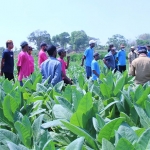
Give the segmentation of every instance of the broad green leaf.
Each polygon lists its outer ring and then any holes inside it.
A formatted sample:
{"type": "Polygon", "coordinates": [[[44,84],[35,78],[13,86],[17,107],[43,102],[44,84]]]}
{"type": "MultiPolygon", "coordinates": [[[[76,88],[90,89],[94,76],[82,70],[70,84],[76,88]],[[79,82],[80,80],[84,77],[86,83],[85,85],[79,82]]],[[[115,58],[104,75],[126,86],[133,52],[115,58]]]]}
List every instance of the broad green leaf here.
{"type": "Polygon", "coordinates": [[[145,101],[145,109],[148,116],[149,118],[150,116],[150,101],[146,100],[148,101],[145,101]]]}
{"type": "Polygon", "coordinates": [[[80,102],[83,97],[83,93],[82,93],[75,88],[73,88],[72,91],[72,97],[74,108],[76,111],[78,108],[78,106],[80,102]]]}
{"type": "Polygon", "coordinates": [[[134,144],[138,139],[137,135],[136,134],[133,129],[129,126],[127,125],[129,124],[124,123],[123,124],[122,123],[118,129],[118,133],[124,138],[127,139],[130,143],[134,144]]]}
{"type": "Polygon", "coordinates": [[[87,132],[80,128],[71,124],[72,123],[62,121],[62,122],[65,126],[67,128],[72,132],[77,135],[80,136],[84,137],[85,139],[88,143],[94,150],[98,150],[98,147],[96,142],[94,138],[90,136],[87,132]]]}
{"type": "Polygon", "coordinates": [[[75,112],[72,116],[70,120],[70,123],[74,125],[79,127],[84,128],[86,127],[86,123],[87,123],[86,117],[83,113],[83,112],[79,110],[80,111],[75,112]]]}
{"type": "Polygon", "coordinates": [[[137,143],[138,143],[140,150],[149,150],[150,148],[150,128],[148,128],[140,137],[137,143]]]}
{"type": "Polygon", "coordinates": [[[102,138],[104,138],[108,140],[110,140],[113,136],[114,138],[115,133],[115,129],[116,131],[120,125],[125,119],[123,118],[117,118],[115,119],[114,119],[105,125],[100,131],[98,135],[98,139],[97,139],[101,144],[102,142],[102,138]]]}
{"type": "Polygon", "coordinates": [[[102,150],[115,150],[115,148],[113,144],[104,138],[102,140],[102,150]]]}
{"type": "Polygon", "coordinates": [[[65,119],[70,120],[71,117],[73,113],[72,113],[65,108],[61,105],[59,104],[55,104],[52,110],[56,119],[65,119]]]}
{"type": "Polygon", "coordinates": [[[144,109],[136,105],[134,105],[134,107],[136,110],[136,111],[138,114],[140,118],[140,121],[143,126],[143,127],[148,128],[150,127],[150,119],[145,112],[144,109]]]}
{"type": "Polygon", "coordinates": [[[36,119],[34,121],[32,125],[33,136],[35,141],[36,141],[40,138],[41,134],[40,130],[42,129],[40,128],[41,126],[44,115],[43,113],[42,115],[41,115],[36,119]]]}
{"type": "Polygon", "coordinates": [[[7,147],[4,145],[0,145],[0,150],[9,150],[8,147],[7,147]]]}
{"type": "Polygon", "coordinates": [[[62,89],[64,85],[64,81],[62,81],[58,83],[54,86],[54,90],[58,93],[61,93],[62,89]]]}
{"type": "Polygon", "coordinates": [[[10,150],[30,150],[22,145],[17,145],[11,142],[7,141],[7,144],[10,150]]]}
{"type": "Polygon", "coordinates": [[[47,90],[47,89],[43,84],[37,83],[36,87],[36,91],[41,92],[46,92],[47,90]]]}
{"type": "Polygon", "coordinates": [[[3,83],[3,88],[6,94],[11,92],[13,88],[11,81],[9,81],[6,79],[3,83]]]}
{"type": "Polygon", "coordinates": [[[91,110],[93,106],[92,99],[92,95],[89,91],[88,94],[87,92],[81,100],[78,107],[78,110],[86,114],[87,112],[91,110]]]}
{"type": "Polygon", "coordinates": [[[20,141],[17,135],[12,132],[8,130],[2,129],[0,129],[0,142],[9,141],[10,141],[16,144],[19,144],[20,141]]]}
{"type": "Polygon", "coordinates": [[[53,141],[51,140],[47,141],[47,142],[44,146],[42,150],[55,150],[55,146],[53,141]]]}
{"type": "Polygon", "coordinates": [[[93,126],[98,133],[100,129],[100,127],[96,118],[93,117],[92,120],[93,126]]]}
{"type": "Polygon", "coordinates": [[[70,111],[68,112],[73,113],[72,107],[71,103],[67,101],[67,100],[62,97],[58,96],[56,96],[56,98],[61,105],[66,109],[68,110],[66,111],[70,111]]]}
{"type": "Polygon", "coordinates": [[[120,113],[120,117],[125,118],[127,123],[131,126],[135,126],[135,124],[131,119],[129,116],[122,112],[120,113]]]}
{"type": "Polygon", "coordinates": [[[107,85],[103,83],[101,84],[100,85],[100,90],[103,96],[106,97],[110,97],[111,95],[111,91],[107,85]]]}
{"type": "Polygon", "coordinates": [[[83,75],[79,75],[78,80],[79,85],[82,90],[85,80],[84,82],[84,79],[83,75]]]}
{"type": "Polygon", "coordinates": [[[105,121],[104,120],[100,115],[96,114],[96,118],[98,122],[100,128],[103,128],[104,124],[105,126],[105,121]]]}
{"type": "Polygon", "coordinates": [[[82,150],[84,139],[85,138],[82,137],[78,138],[69,144],[66,148],[66,150],[82,150]]]}
{"type": "Polygon", "coordinates": [[[30,117],[34,117],[33,116],[41,114],[47,110],[45,109],[38,109],[40,110],[33,111],[30,115],[30,117]]]}
{"type": "Polygon", "coordinates": [[[71,85],[67,85],[64,92],[62,93],[63,97],[65,97],[71,104],[72,102],[72,90],[71,85]]]}
{"type": "Polygon", "coordinates": [[[123,76],[119,78],[116,82],[115,87],[113,92],[115,96],[119,93],[117,92],[121,92],[120,91],[123,87],[124,86],[125,78],[123,76]]]}
{"type": "Polygon", "coordinates": [[[121,138],[118,142],[118,144],[116,146],[116,150],[135,150],[133,145],[126,139],[125,138],[121,138]]]}
{"type": "Polygon", "coordinates": [[[135,133],[136,133],[138,137],[140,137],[146,129],[144,128],[140,128],[136,130],[135,129],[135,133]]]}

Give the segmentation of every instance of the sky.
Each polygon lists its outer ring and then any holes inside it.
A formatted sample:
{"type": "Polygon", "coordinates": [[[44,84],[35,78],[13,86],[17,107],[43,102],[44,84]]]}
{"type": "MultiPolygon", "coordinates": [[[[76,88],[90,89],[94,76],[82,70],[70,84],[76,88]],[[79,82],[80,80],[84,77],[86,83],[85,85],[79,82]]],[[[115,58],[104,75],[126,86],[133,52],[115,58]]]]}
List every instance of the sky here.
{"type": "Polygon", "coordinates": [[[127,39],[134,40],[141,34],[150,33],[150,23],[149,19],[150,11],[150,0],[0,0],[0,7],[1,5],[0,14],[0,47],[5,47],[6,41],[10,39],[13,40],[15,47],[20,48],[20,43],[25,40],[26,40],[30,33],[36,30],[45,30],[50,33],[51,37],[57,34],[64,32],[68,32],[69,34],[73,31],[77,31],[84,30],[88,36],[98,38],[100,39],[101,44],[105,45],[109,38],[115,34],[119,34],[123,35],[127,39]]]}

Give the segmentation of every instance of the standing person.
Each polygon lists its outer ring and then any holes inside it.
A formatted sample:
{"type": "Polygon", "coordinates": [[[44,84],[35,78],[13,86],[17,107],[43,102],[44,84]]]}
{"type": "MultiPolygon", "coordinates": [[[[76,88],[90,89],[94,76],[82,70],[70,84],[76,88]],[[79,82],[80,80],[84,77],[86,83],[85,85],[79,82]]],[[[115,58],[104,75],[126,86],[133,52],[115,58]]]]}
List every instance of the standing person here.
{"type": "Polygon", "coordinates": [[[108,69],[114,70],[115,68],[115,60],[113,55],[115,54],[115,47],[112,47],[108,53],[109,54],[106,54],[103,60],[104,64],[108,67],[108,69]]]}
{"type": "Polygon", "coordinates": [[[28,50],[28,43],[25,41],[23,41],[20,46],[21,46],[22,50],[19,54],[18,57],[17,67],[18,73],[18,79],[20,82],[20,86],[24,86],[23,85],[22,79],[28,77],[30,74],[30,70],[29,65],[30,61],[29,60],[29,56],[27,52],[28,50]]]}
{"type": "Polygon", "coordinates": [[[132,61],[138,57],[136,52],[135,51],[135,47],[133,46],[131,46],[131,51],[128,55],[129,67],[129,71],[130,69],[130,68],[132,61]]]}
{"type": "Polygon", "coordinates": [[[150,59],[150,45],[148,45],[147,48],[147,55],[150,59]]]}
{"type": "Polygon", "coordinates": [[[108,50],[109,53],[114,46],[113,44],[110,44],[108,50]]]}
{"type": "Polygon", "coordinates": [[[41,63],[43,62],[48,58],[46,54],[47,46],[47,44],[45,43],[41,43],[40,46],[41,47],[40,51],[38,55],[38,67],[40,68],[41,63]]]}
{"type": "Polygon", "coordinates": [[[92,79],[93,81],[99,79],[100,73],[100,69],[99,65],[97,61],[98,59],[99,61],[100,57],[98,53],[94,53],[93,58],[94,56],[94,59],[91,64],[92,74],[92,79]]]}
{"type": "Polygon", "coordinates": [[[84,62],[85,59],[86,74],[88,80],[90,78],[92,74],[91,67],[91,63],[93,59],[93,57],[94,49],[93,49],[95,46],[96,41],[92,40],[90,40],[89,43],[90,46],[85,50],[84,55],[82,59],[81,66],[83,66],[84,62]]]}
{"type": "Polygon", "coordinates": [[[114,74],[117,70],[118,72],[118,67],[117,54],[116,47],[113,47],[114,51],[113,58],[114,56],[115,63],[115,67],[114,74]]]}
{"type": "Polygon", "coordinates": [[[142,84],[142,85],[147,82],[150,81],[150,60],[147,56],[147,51],[146,47],[142,46],[138,48],[139,57],[132,61],[131,65],[131,69],[130,70],[129,75],[135,76],[135,83],[138,84],[142,84]]]}
{"type": "Polygon", "coordinates": [[[118,51],[117,56],[118,64],[118,68],[121,73],[126,70],[126,53],[124,48],[126,47],[123,45],[121,45],[121,49],[118,51]]]}
{"type": "Polygon", "coordinates": [[[34,59],[32,55],[32,51],[33,49],[30,45],[27,52],[29,54],[29,58],[30,64],[29,62],[30,73],[31,75],[34,71],[34,59]]]}
{"type": "Polygon", "coordinates": [[[5,79],[8,78],[6,79],[11,80],[13,79],[14,81],[14,74],[13,76],[14,66],[14,54],[12,50],[14,46],[13,43],[13,41],[12,40],[8,40],[6,43],[6,50],[3,51],[1,63],[1,76],[2,76],[4,72],[5,78],[5,79]]]}
{"type": "Polygon", "coordinates": [[[48,47],[47,52],[49,56],[49,58],[41,64],[41,71],[43,82],[48,78],[49,78],[48,84],[49,83],[51,83],[53,86],[57,84],[58,82],[62,81],[62,70],[60,61],[56,59],[57,54],[56,47],[52,45],[48,47]]]}
{"type": "Polygon", "coordinates": [[[64,60],[64,57],[66,57],[66,52],[63,48],[59,48],[57,51],[59,56],[61,56],[57,59],[61,62],[62,72],[62,78],[64,81],[64,83],[68,84],[72,84],[71,78],[70,80],[66,75],[66,69],[68,69],[70,60],[70,58],[68,55],[67,60],[67,64],[64,60]]]}

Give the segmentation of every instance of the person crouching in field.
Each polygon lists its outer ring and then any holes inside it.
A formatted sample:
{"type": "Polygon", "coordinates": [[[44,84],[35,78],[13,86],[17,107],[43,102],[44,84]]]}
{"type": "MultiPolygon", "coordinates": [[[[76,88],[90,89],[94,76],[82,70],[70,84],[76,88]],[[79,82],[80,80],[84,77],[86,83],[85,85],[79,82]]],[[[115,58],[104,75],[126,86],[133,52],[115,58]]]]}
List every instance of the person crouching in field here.
{"type": "Polygon", "coordinates": [[[70,60],[70,56],[67,56],[67,64],[64,60],[64,57],[66,57],[66,52],[63,48],[59,48],[57,51],[59,56],[61,56],[57,59],[61,62],[62,72],[62,78],[64,81],[64,83],[68,84],[72,84],[71,78],[70,80],[66,75],[66,69],[68,69],[70,60]]]}
{"type": "Polygon", "coordinates": [[[33,49],[30,45],[27,51],[28,55],[29,53],[29,58],[30,64],[29,62],[30,73],[31,75],[34,71],[34,59],[32,55],[32,51],[33,49]]]}
{"type": "Polygon", "coordinates": [[[99,65],[97,61],[98,59],[99,61],[100,57],[98,53],[94,53],[93,58],[94,56],[94,59],[91,64],[92,74],[92,79],[93,81],[99,79],[100,73],[100,69],[99,65]]]}
{"type": "Polygon", "coordinates": [[[22,79],[28,77],[30,74],[30,70],[29,65],[30,61],[29,60],[29,56],[27,52],[28,50],[28,43],[25,41],[23,41],[20,46],[21,46],[22,50],[19,54],[18,57],[17,67],[18,73],[18,79],[20,82],[20,86],[24,86],[23,85],[22,79]]]}
{"type": "Polygon", "coordinates": [[[40,44],[41,49],[40,50],[38,56],[38,66],[40,69],[40,65],[43,64],[41,63],[48,59],[46,52],[47,48],[47,44],[43,42],[43,43],[40,44]]]}
{"type": "Polygon", "coordinates": [[[8,40],[6,43],[6,50],[3,51],[1,63],[1,76],[3,76],[3,72],[5,76],[5,80],[7,78],[8,80],[12,80],[13,79],[14,81],[14,74],[13,76],[14,66],[14,54],[12,50],[14,46],[13,43],[13,41],[12,40],[8,40]]]}
{"type": "Polygon", "coordinates": [[[90,46],[85,50],[84,55],[82,59],[81,66],[83,66],[84,62],[85,59],[86,74],[88,80],[90,78],[92,74],[91,69],[91,63],[93,59],[93,57],[94,49],[93,49],[95,46],[96,41],[92,40],[90,40],[89,43],[90,46]]]}
{"type": "Polygon", "coordinates": [[[42,79],[43,83],[48,77],[49,79],[48,83],[50,83],[54,86],[55,85],[59,82],[62,81],[62,70],[60,61],[56,59],[57,54],[56,47],[52,45],[48,47],[47,52],[50,57],[41,64],[41,69],[42,79]]]}
{"type": "Polygon", "coordinates": [[[110,53],[106,54],[103,60],[104,64],[108,67],[108,69],[114,70],[115,68],[115,60],[113,55],[115,54],[115,47],[112,47],[109,52],[110,53]]]}
{"type": "Polygon", "coordinates": [[[150,58],[148,57],[147,56],[147,51],[146,47],[142,46],[138,48],[139,57],[135,59],[132,61],[130,70],[129,75],[135,76],[135,83],[138,84],[142,84],[142,85],[147,82],[150,81],[150,58]]]}

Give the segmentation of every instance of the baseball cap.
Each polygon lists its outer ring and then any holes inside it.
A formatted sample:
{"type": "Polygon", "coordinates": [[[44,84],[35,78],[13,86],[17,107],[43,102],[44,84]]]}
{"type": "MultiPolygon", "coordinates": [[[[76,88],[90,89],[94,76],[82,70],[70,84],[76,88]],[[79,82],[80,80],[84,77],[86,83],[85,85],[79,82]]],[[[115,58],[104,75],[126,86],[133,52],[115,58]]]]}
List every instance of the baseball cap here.
{"type": "Polygon", "coordinates": [[[92,40],[91,41],[90,39],[89,44],[96,43],[96,41],[92,40]]]}
{"type": "Polygon", "coordinates": [[[44,42],[43,42],[39,45],[41,46],[39,47],[46,46],[48,45],[44,42]]]}
{"type": "Polygon", "coordinates": [[[95,52],[93,56],[95,57],[96,56],[100,54],[96,52],[95,52]]]}
{"type": "Polygon", "coordinates": [[[147,48],[144,46],[139,46],[138,49],[138,53],[140,53],[147,52],[147,48]]]}
{"type": "Polygon", "coordinates": [[[21,42],[20,46],[23,47],[29,44],[25,41],[24,41],[22,42],[21,42]]]}

